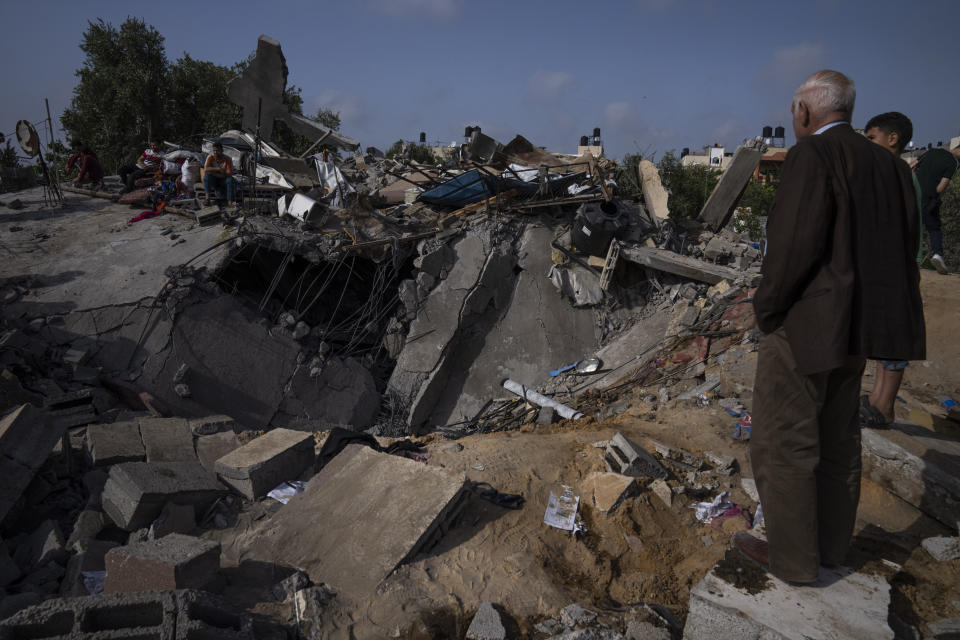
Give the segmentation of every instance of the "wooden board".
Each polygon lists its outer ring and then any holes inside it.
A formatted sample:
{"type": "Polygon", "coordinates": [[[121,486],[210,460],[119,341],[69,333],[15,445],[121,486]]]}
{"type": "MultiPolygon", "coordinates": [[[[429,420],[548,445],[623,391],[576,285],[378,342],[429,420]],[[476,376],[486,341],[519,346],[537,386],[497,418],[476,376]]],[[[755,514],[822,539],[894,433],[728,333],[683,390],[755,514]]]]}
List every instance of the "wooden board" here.
{"type": "Polygon", "coordinates": [[[759,278],[759,274],[742,271],[730,267],[712,264],[689,256],[683,256],[667,250],[653,247],[622,244],[620,250],[621,258],[658,270],[711,284],[715,284],[723,280],[733,281],[743,278],[748,278],[752,281],[759,278]]]}

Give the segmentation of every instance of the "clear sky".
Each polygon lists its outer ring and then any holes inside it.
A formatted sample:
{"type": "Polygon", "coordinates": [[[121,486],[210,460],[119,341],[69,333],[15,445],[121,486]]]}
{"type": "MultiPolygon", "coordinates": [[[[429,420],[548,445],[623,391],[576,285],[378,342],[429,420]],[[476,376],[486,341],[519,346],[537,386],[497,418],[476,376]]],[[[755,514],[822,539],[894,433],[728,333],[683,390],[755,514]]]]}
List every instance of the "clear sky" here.
{"type": "Polygon", "coordinates": [[[599,126],[610,158],[637,151],[659,157],[666,149],[697,148],[716,142],[731,148],[766,125],[783,125],[793,143],[789,108],[793,89],[810,73],[828,66],[852,76],[859,90],[853,125],[862,127],[871,115],[896,109],[913,119],[917,145],[960,136],[960,2],[953,0],[808,0],[801,2],[734,0],[513,0],[393,0],[234,2],[0,1],[0,54],[4,62],[0,69],[0,131],[11,133],[18,119],[40,120],[44,115],[43,99],[48,97],[55,118],[69,103],[82,57],[78,45],[88,20],[99,18],[118,26],[128,15],[141,18],[164,34],[167,57],[173,60],[185,53],[228,66],[252,52],[261,33],[280,41],[289,66],[289,81],[302,88],[308,113],[323,105],[341,113],[343,132],[367,146],[387,147],[398,138],[415,140],[422,130],[431,142],[461,140],[464,126],[476,124],[505,143],[517,133],[556,152],[574,152],[580,136],[599,126]]]}

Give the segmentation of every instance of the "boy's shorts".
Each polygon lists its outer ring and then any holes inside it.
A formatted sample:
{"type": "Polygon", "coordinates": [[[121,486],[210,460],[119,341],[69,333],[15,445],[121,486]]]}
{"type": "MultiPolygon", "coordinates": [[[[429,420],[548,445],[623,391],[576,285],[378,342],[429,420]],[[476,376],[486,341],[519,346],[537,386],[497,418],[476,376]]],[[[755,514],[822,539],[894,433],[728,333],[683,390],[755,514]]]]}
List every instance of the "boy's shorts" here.
{"type": "Polygon", "coordinates": [[[905,369],[908,365],[908,361],[888,360],[878,360],[884,370],[891,371],[901,371],[905,369]]]}

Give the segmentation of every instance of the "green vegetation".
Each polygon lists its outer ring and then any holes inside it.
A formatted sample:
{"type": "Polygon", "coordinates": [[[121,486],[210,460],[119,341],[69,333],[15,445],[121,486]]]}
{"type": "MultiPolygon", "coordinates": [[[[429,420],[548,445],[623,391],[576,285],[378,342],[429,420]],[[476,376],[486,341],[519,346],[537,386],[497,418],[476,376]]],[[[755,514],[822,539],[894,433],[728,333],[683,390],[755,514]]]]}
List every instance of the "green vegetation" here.
{"type": "MultiPolygon", "coordinates": [[[[121,165],[132,162],[153,135],[180,144],[199,146],[201,137],[218,135],[226,130],[240,127],[241,110],[227,99],[227,83],[246,68],[254,54],[230,67],[196,59],[187,54],[171,64],[166,57],[163,37],[155,28],[136,18],[128,18],[117,28],[101,19],[88,23],[80,44],[84,57],[71,103],[60,120],[71,137],[79,138],[94,150],[108,173],[115,173],[121,165]]],[[[294,133],[282,123],[277,123],[275,142],[287,152],[299,156],[312,142],[294,133]]],[[[303,101],[298,87],[289,85],[283,98],[294,112],[302,114],[303,101]]],[[[322,107],[313,118],[328,128],[339,129],[340,115],[322,107]]],[[[65,150],[61,144],[57,149],[51,144],[51,156],[59,160],[65,150]]]]}
{"type": "Polygon", "coordinates": [[[673,151],[669,151],[660,159],[659,170],[662,183],[669,193],[668,204],[671,218],[681,219],[693,218],[697,216],[719,180],[720,172],[703,165],[692,165],[684,167],[673,151]]]}
{"type": "MultiPolygon", "coordinates": [[[[437,164],[438,160],[428,146],[409,143],[409,156],[412,161],[421,164],[437,164]]],[[[392,158],[402,154],[406,143],[402,139],[396,141],[388,150],[385,154],[387,158],[392,158]]]]}

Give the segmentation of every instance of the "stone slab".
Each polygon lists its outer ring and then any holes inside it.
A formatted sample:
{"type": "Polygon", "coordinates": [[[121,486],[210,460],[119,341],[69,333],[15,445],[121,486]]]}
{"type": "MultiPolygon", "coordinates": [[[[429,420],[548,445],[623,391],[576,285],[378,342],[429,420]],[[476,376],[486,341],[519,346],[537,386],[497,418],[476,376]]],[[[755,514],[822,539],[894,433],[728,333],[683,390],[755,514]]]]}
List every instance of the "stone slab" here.
{"type": "Polygon", "coordinates": [[[885,429],[862,429],[862,440],[864,474],[881,486],[951,528],[956,527],[960,508],[960,442],[946,439],[942,434],[936,434],[916,425],[895,424],[885,429]]]}
{"type": "Polygon", "coordinates": [[[608,513],[614,510],[620,503],[636,486],[635,478],[616,473],[604,472],[591,472],[581,484],[581,494],[585,500],[589,498],[589,503],[602,513],[608,513]]]}
{"type": "Polygon", "coordinates": [[[648,211],[661,220],[665,220],[669,218],[668,195],[661,182],[659,171],[653,162],[644,159],[639,162],[638,169],[645,204],[648,211]]]}
{"type": "Polygon", "coordinates": [[[662,311],[634,324],[629,330],[613,340],[595,354],[603,364],[603,369],[610,370],[607,374],[592,378],[588,388],[604,389],[615,384],[625,376],[631,374],[638,368],[653,360],[657,354],[656,347],[663,342],[664,333],[670,318],[670,311],[662,311]]]}
{"type": "Polygon", "coordinates": [[[479,299],[481,315],[466,314],[461,321],[462,331],[457,344],[452,350],[444,389],[428,421],[435,425],[444,425],[473,418],[489,399],[502,393],[502,380],[508,377],[532,386],[549,379],[548,370],[586,358],[598,348],[595,327],[595,314],[592,309],[572,307],[545,277],[552,265],[550,244],[554,235],[550,228],[530,225],[524,230],[518,242],[515,259],[512,255],[494,255],[480,280],[479,299]],[[514,259],[520,272],[515,274],[513,268],[514,259]]]}
{"type": "Polygon", "coordinates": [[[712,570],[691,591],[690,607],[683,636],[684,640],[714,640],[722,638],[805,640],[810,639],[837,640],[854,638],[893,639],[894,633],[887,623],[891,587],[882,576],[851,572],[847,568],[835,570],[821,569],[820,580],[811,587],[793,587],[771,576],[767,588],[754,595],[739,589],[721,579],[712,570]]]}
{"type": "Polygon", "coordinates": [[[197,456],[205,469],[212,474],[216,473],[215,466],[217,460],[223,457],[241,446],[240,442],[235,433],[231,431],[221,432],[197,437],[196,444],[196,448],[197,456]]]}
{"type": "Polygon", "coordinates": [[[261,498],[284,481],[297,479],[314,461],[314,439],[311,433],[280,428],[272,430],[224,456],[217,461],[215,466],[217,474],[226,485],[236,490],[250,500],[255,500],[261,498]]]}
{"type": "Polygon", "coordinates": [[[93,466],[106,466],[124,462],[143,461],[146,456],[144,445],[140,433],[139,422],[134,420],[114,423],[89,425],[86,430],[85,441],[85,450],[88,459],[93,466]]]}
{"type": "Polygon", "coordinates": [[[188,420],[180,418],[141,418],[140,423],[140,433],[145,448],[147,462],[162,462],[191,461],[197,459],[194,446],[194,438],[188,420]]]}
{"type": "Polygon", "coordinates": [[[40,410],[28,404],[24,404],[0,419],[0,478],[4,478],[0,485],[0,523],[4,519],[64,434],[65,428],[55,422],[48,420],[40,410]]]}
{"type": "Polygon", "coordinates": [[[107,574],[104,590],[105,594],[158,590],[192,588],[203,588],[216,579],[220,566],[220,543],[195,537],[174,533],[159,539],[112,549],[106,553],[105,562],[107,574]]]}
{"type": "Polygon", "coordinates": [[[353,444],[347,446],[310,481],[305,491],[294,498],[261,527],[247,551],[242,555],[247,559],[277,562],[305,571],[315,583],[324,582],[336,591],[354,597],[366,597],[399,565],[430,545],[445,529],[464,503],[466,476],[404,458],[374,451],[365,446],[353,444]]]}
{"type": "Polygon", "coordinates": [[[224,487],[205,471],[200,463],[196,461],[153,463],[139,462],[123,463],[112,467],[102,495],[103,509],[119,528],[131,531],[149,526],[158,516],[167,502],[175,502],[179,504],[203,505],[211,502],[224,493],[224,487]]]}

